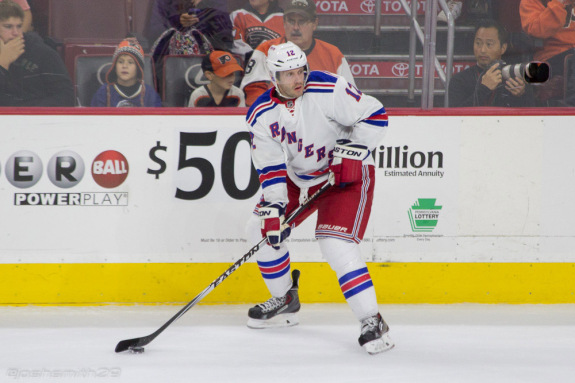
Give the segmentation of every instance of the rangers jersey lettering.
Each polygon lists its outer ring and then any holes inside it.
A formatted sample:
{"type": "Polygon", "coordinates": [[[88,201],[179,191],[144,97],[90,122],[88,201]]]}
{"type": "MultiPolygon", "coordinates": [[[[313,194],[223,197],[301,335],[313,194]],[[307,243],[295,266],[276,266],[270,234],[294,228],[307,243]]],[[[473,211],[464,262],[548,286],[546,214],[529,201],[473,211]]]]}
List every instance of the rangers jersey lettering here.
{"type": "MultiPolygon", "coordinates": [[[[286,177],[289,177],[299,188],[307,188],[323,182],[327,179],[329,166],[333,158],[333,152],[337,139],[348,139],[354,143],[364,145],[373,150],[383,137],[387,129],[388,121],[385,109],[377,99],[362,93],[342,77],[328,72],[312,71],[308,77],[303,95],[296,99],[283,102],[275,96],[273,87],[259,97],[249,110],[246,119],[252,142],[252,160],[259,174],[265,201],[287,203],[286,177]]],[[[364,165],[373,165],[373,158],[369,154],[364,161],[364,165]]]]}

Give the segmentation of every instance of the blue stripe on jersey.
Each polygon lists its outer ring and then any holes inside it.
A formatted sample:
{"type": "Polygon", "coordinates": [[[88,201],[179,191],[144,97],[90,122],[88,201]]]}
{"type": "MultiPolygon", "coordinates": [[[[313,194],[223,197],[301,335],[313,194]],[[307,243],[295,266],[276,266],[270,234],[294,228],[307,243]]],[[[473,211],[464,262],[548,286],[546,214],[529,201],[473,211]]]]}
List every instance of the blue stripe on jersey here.
{"type": "Polygon", "coordinates": [[[295,175],[299,178],[303,180],[312,180],[322,176],[328,173],[329,172],[329,168],[327,168],[323,170],[320,170],[308,173],[309,174],[299,174],[295,173],[295,175]]]}
{"type": "Polygon", "coordinates": [[[307,82],[323,82],[336,83],[338,78],[333,74],[329,72],[321,71],[312,71],[308,77],[307,82]]]}
{"type": "Polygon", "coordinates": [[[278,177],[279,178],[275,178],[268,180],[267,180],[261,183],[261,187],[264,188],[266,188],[273,185],[283,183],[287,183],[285,177],[280,178],[278,177]]]}
{"type": "Polygon", "coordinates": [[[300,175],[296,173],[296,176],[301,179],[304,180],[312,180],[316,178],[317,178],[317,176],[301,175],[300,175]]]}
{"type": "Polygon", "coordinates": [[[338,78],[334,75],[328,72],[320,71],[312,71],[309,76],[305,85],[305,92],[314,93],[333,93],[334,91],[335,84],[338,78]]]}
{"type": "Polygon", "coordinates": [[[250,108],[246,116],[246,121],[252,126],[254,126],[256,122],[258,117],[264,113],[276,107],[278,105],[271,100],[271,89],[267,91],[259,97],[250,108]]]}
{"type": "Polygon", "coordinates": [[[309,87],[305,89],[307,93],[333,93],[334,91],[334,89],[333,88],[329,89],[318,88],[310,87],[309,87]]]}
{"type": "Polygon", "coordinates": [[[287,168],[285,163],[277,165],[270,166],[257,170],[262,188],[266,188],[266,187],[280,183],[286,183],[286,170],[287,168]]]}
{"type": "Polygon", "coordinates": [[[388,118],[385,110],[382,106],[382,108],[375,112],[367,118],[362,121],[371,125],[382,127],[384,127],[388,126],[388,118]]]}
{"type": "Polygon", "coordinates": [[[282,170],[286,170],[287,168],[286,164],[284,163],[282,163],[282,164],[264,167],[265,168],[259,169],[257,171],[259,176],[260,175],[264,175],[268,173],[277,171],[282,170]]]}

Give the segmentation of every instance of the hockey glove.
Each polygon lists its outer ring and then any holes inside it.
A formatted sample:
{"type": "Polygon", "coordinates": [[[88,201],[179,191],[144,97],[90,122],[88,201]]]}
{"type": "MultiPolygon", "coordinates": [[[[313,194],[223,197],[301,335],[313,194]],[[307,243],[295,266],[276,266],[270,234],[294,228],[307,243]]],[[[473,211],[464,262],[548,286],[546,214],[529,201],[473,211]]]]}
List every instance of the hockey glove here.
{"type": "Polygon", "coordinates": [[[274,249],[279,250],[281,242],[288,238],[291,232],[291,228],[287,224],[283,224],[284,220],[285,207],[282,204],[276,203],[263,202],[258,210],[262,225],[262,235],[268,237],[268,242],[274,249]]]}
{"type": "Polygon", "coordinates": [[[348,140],[338,140],[333,151],[333,160],[329,170],[334,174],[334,185],[343,187],[347,184],[360,180],[362,176],[362,161],[368,157],[370,153],[369,149],[366,146],[352,143],[348,140]]]}

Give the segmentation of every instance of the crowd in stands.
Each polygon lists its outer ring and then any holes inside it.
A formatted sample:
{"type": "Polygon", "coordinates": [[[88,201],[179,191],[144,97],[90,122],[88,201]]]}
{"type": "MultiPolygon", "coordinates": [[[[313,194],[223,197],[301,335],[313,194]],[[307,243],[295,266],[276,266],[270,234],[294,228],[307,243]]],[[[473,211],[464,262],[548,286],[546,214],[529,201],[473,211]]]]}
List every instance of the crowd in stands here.
{"type": "MultiPolygon", "coordinates": [[[[167,56],[197,56],[197,71],[180,81],[188,83],[184,99],[176,105],[194,107],[217,106],[249,106],[272,85],[266,65],[266,57],[271,46],[292,41],[306,53],[311,70],[323,70],[339,74],[355,85],[349,63],[338,47],[314,36],[320,22],[314,0],[247,0],[232,9],[226,0],[155,0],[150,2],[149,20],[144,33],[119,37],[114,53],[109,55],[110,66],[99,78],[99,84],[90,102],[78,101],[78,84],[63,61],[61,52],[46,43],[46,37],[34,32],[33,9],[26,0],[0,0],[0,106],[65,106],[144,107],[173,106],[165,101],[169,88],[165,83],[167,56]]],[[[454,75],[449,85],[449,107],[495,106],[510,107],[554,106],[575,106],[575,21],[575,0],[517,0],[522,33],[534,43],[530,59],[549,63],[551,80],[542,84],[531,84],[520,78],[509,78],[502,73],[505,55],[512,43],[504,24],[494,18],[492,0],[448,0],[447,4],[454,20],[475,26],[475,34],[469,44],[473,46],[476,64],[454,75]]],[[[440,10],[438,22],[447,22],[446,11],[440,10]]]]}

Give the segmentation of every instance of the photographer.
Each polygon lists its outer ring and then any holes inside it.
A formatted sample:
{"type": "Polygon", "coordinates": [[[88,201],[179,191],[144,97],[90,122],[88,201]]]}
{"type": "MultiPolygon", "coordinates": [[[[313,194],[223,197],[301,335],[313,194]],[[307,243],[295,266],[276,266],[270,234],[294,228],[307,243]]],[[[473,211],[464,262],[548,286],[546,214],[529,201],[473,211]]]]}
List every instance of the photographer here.
{"type": "Polygon", "coordinates": [[[453,76],[449,84],[449,107],[489,106],[510,107],[527,107],[534,106],[534,100],[531,89],[522,78],[512,78],[504,79],[501,69],[503,63],[501,59],[507,48],[507,33],[503,26],[493,20],[482,20],[476,28],[474,43],[474,54],[478,63],[453,76]]]}

